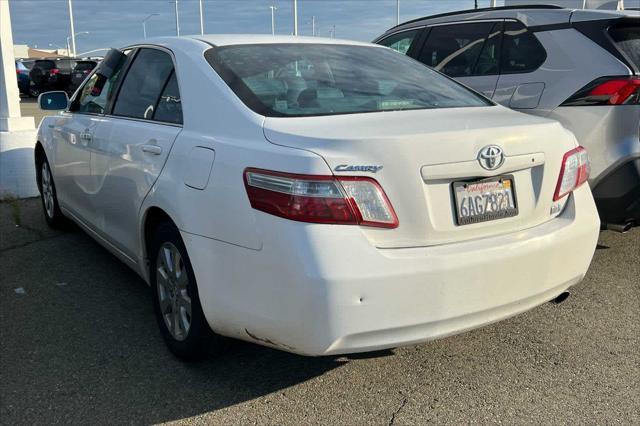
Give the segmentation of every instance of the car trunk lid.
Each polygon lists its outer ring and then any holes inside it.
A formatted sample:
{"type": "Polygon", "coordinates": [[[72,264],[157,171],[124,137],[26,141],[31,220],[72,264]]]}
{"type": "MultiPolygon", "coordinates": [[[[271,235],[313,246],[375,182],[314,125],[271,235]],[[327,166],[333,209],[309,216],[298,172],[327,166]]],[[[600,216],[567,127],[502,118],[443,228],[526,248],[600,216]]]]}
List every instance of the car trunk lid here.
{"type": "Polygon", "coordinates": [[[311,151],[321,156],[336,175],[350,175],[371,176],[379,182],[389,198],[398,216],[400,224],[396,230],[360,227],[376,246],[386,248],[423,246],[448,243],[513,232],[535,226],[552,218],[560,206],[551,206],[563,154],[575,146],[574,140],[558,123],[517,113],[500,106],[481,108],[465,108],[360,114],[323,117],[285,118],[265,118],[264,135],[272,143],[311,151]],[[512,175],[518,212],[517,216],[461,226],[457,223],[453,192],[453,182],[475,180],[504,175],[512,175]],[[484,170],[477,159],[480,149],[494,144],[504,149],[505,163],[495,171],[484,170]],[[350,171],[346,166],[383,166],[376,172],[350,171]]]}

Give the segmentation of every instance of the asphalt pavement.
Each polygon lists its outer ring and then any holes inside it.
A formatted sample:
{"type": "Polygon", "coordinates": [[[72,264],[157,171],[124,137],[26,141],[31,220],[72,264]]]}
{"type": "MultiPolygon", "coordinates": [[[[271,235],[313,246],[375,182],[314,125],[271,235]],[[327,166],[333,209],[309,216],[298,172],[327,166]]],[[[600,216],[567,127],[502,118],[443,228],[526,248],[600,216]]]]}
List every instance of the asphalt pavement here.
{"type": "Polygon", "coordinates": [[[522,315],[475,331],[411,347],[350,357],[306,358],[246,343],[231,342],[224,354],[187,365],[174,358],[165,348],[155,322],[148,287],[135,274],[75,226],[61,232],[47,229],[38,198],[14,203],[0,202],[0,422],[7,425],[57,423],[107,424],[176,422],[183,424],[312,424],[532,423],[541,424],[574,423],[640,423],[640,228],[624,235],[606,231],[601,234],[600,245],[586,279],[572,290],[572,296],[559,306],[549,303],[522,315]]]}

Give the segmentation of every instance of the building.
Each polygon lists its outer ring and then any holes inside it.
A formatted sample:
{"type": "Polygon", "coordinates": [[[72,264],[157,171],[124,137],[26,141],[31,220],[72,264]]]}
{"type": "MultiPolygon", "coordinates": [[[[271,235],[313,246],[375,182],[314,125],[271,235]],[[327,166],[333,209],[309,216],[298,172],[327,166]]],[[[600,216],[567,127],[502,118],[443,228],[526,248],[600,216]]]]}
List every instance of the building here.
{"type": "Polygon", "coordinates": [[[24,59],[28,58],[35,59],[43,58],[62,57],[67,57],[69,52],[65,49],[38,49],[30,47],[27,45],[14,45],[14,55],[16,59],[24,59]]]}

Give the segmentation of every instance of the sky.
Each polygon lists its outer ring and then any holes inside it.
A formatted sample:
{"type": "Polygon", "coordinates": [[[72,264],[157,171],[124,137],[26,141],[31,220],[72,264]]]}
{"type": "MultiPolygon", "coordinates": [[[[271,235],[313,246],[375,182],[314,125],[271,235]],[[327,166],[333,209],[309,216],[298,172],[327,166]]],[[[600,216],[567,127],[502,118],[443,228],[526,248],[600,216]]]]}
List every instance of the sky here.
{"type": "MultiPolygon", "coordinates": [[[[151,14],[158,13],[147,21],[147,33],[148,37],[175,35],[175,4],[173,0],[72,0],[75,29],[76,33],[89,31],[76,37],[76,52],[81,53],[100,48],[121,47],[143,38],[142,21],[151,14]]],[[[299,30],[300,35],[311,35],[312,28],[311,19],[315,15],[317,34],[328,37],[334,24],[337,38],[370,41],[394,25],[396,20],[396,0],[298,0],[299,30]]],[[[276,34],[291,34],[293,26],[292,0],[204,0],[205,33],[271,33],[271,5],[276,6],[276,34]]],[[[8,0],[12,23],[14,44],[27,44],[33,47],[48,48],[66,48],[66,39],[70,32],[67,0],[8,0]]],[[[401,21],[432,14],[474,7],[474,0],[400,0],[401,21]]],[[[199,0],[179,0],[180,29],[182,35],[199,33],[199,0]]],[[[489,7],[489,0],[478,0],[479,7],[489,7]]]]}

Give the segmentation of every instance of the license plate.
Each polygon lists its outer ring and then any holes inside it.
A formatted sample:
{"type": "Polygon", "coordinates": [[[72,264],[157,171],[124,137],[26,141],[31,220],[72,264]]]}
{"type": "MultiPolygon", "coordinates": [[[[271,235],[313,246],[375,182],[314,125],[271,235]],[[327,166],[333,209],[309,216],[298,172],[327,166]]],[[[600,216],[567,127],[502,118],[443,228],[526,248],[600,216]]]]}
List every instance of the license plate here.
{"type": "Polygon", "coordinates": [[[471,182],[454,182],[453,186],[457,219],[457,225],[464,225],[500,219],[515,216],[518,214],[514,184],[512,176],[502,176],[471,182]]]}

